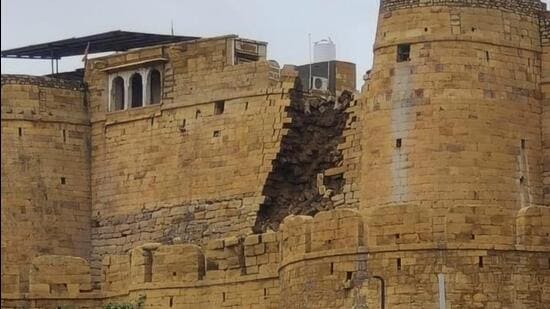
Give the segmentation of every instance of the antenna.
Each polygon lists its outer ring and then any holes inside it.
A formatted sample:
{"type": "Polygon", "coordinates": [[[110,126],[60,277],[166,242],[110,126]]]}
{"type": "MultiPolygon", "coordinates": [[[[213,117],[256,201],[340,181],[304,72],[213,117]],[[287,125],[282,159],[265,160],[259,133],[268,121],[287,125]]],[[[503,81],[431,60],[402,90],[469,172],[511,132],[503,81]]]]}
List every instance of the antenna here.
{"type": "Polygon", "coordinates": [[[171,22],[171,35],[174,36],[174,23],[172,19],[171,22]]]}
{"type": "Polygon", "coordinates": [[[308,83],[309,89],[307,90],[311,90],[312,88],[312,46],[311,33],[308,34],[309,42],[309,78],[308,83]]]}

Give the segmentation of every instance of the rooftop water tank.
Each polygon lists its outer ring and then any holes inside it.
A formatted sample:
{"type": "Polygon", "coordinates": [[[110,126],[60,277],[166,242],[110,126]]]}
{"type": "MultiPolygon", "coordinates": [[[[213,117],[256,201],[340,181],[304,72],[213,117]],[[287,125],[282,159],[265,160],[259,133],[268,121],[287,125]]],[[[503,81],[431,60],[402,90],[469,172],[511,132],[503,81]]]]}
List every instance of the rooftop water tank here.
{"type": "Polygon", "coordinates": [[[316,63],[336,60],[336,46],[333,41],[329,38],[314,43],[314,48],[313,52],[314,56],[314,62],[316,63]]]}

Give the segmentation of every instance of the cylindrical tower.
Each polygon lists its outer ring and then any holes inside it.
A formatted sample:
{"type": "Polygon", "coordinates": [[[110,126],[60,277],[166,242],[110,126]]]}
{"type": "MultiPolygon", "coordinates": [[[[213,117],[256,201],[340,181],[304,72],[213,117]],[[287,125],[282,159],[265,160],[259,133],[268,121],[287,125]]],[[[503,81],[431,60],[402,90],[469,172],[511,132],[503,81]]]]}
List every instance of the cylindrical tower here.
{"type": "Polygon", "coordinates": [[[541,154],[541,102],[539,86],[541,70],[540,55],[539,13],[545,8],[539,0],[474,1],[470,0],[429,1],[385,0],[381,4],[373,67],[365,107],[365,123],[363,167],[363,208],[393,204],[416,203],[429,207],[474,204],[514,209],[542,203],[541,154]]]}
{"type": "Polygon", "coordinates": [[[374,63],[363,96],[361,198],[360,212],[365,219],[369,258],[369,274],[384,278],[387,285],[387,303],[390,308],[435,308],[443,303],[452,308],[539,308],[550,299],[550,267],[548,257],[550,249],[550,208],[543,207],[542,154],[541,46],[539,20],[546,6],[539,0],[506,0],[496,1],[474,0],[382,0],[374,53],[374,63]]]}

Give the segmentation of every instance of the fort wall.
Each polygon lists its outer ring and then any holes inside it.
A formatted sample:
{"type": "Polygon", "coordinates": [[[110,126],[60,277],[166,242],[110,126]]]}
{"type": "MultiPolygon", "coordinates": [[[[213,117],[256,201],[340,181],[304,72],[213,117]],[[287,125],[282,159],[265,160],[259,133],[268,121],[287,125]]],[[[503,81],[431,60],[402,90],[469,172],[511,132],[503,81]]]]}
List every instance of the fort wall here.
{"type": "Polygon", "coordinates": [[[2,210],[2,295],[29,291],[29,266],[34,258],[41,255],[68,255],[89,259],[90,247],[90,172],[89,167],[90,129],[84,97],[81,84],[72,82],[48,78],[14,75],[2,75],[1,85],[2,119],[2,194],[1,198],[2,210]]]}
{"type": "MultiPolygon", "coordinates": [[[[279,72],[266,61],[234,65],[228,62],[228,37],[147,49],[90,61],[86,78],[89,87],[92,124],[92,142],[94,146],[92,158],[92,179],[94,264],[98,268],[101,257],[107,254],[122,253],[139,244],[150,242],[169,243],[178,236],[184,242],[200,242],[217,237],[246,234],[254,224],[259,206],[263,201],[262,189],[285,132],[283,125],[291,120],[286,117],[285,109],[290,103],[288,91],[270,74],[279,72]],[[107,112],[108,92],[106,67],[121,67],[143,62],[149,59],[166,59],[163,65],[162,103],[123,111],[107,112]],[[224,102],[223,113],[215,114],[216,102],[224,102]]],[[[99,275],[99,267],[93,274],[99,275]]]]}
{"type": "MultiPolygon", "coordinates": [[[[101,258],[108,254],[121,254],[138,245],[150,242],[169,244],[174,241],[203,244],[208,240],[221,237],[249,235],[258,224],[258,212],[263,205],[285,194],[279,179],[286,177],[287,168],[278,163],[289,159],[299,172],[292,177],[303,180],[312,194],[322,196],[317,187],[318,174],[342,164],[357,164],[359,148],[354,139],[357,117],[348,119],[348,114],[356,112],[353,97],[348,94],[343,102],[328,98],[302,98],[295,86],[295,72],[281,73],[276,64],[260,59],[256,62],[233,64],[230,56],[233,37],[223,37],[156,47],[90,60],[86,74],[92,123],[92,237],[93,247],[92,264],[94,281],[99,282],[101,258]],[[109,86],[107,81],[120,70],[134,69],[150,65],[162,68],[162,103],[117,111],[109,111],[109,86]],[[308,164],[307,168],[300,167],[304,158],[308,164]],[[224,105],[221,113],[217,108],[220,103],[224,105]],[[326,153],[326,157],[317,158],[319,153],[326,153]]],[[[341,167],[326,176],[338,179],[337,190],[326,197],[326,203],[338,205],[357,203],[357,187],[352,185],[357,175],[346,175],[347,169],[341,167]]],[[[287,198],[286,203],[302,200],[302,192],[287,198]]],[[[288,214],[287,209],[275,221],[279,222],[288,214]]],[[[340,79],[346,78],[346,73],[342,71],[340,79]]]]}
{"type": "MultiPolygon", "coordinates": [[[[84,86],[65,81],[21,76],[2,76],[2,147],[2,175],[17,180],[2,183],[2,308],[99,308],[110,303],[135,303],[141,299],[145,308],[382,308],[431,308],[444,298],[447,307],[484,308],[541,308],[550,301],[550,192],[547,73],[549,36],[548,17],[540,0],[460,1],[424,1],[384,0],[381,7],[373,67],[360,99],[345,91],[336,95],[301,92],[296,72],[266,60],[262,53],[237,56],[237,44],[260,49],[266,44],[230,36],[146,48],[88,60],[84,86]],[[160,70],[160,102],[152,99],[151,70],[160,70]],[[133,75],[139,72],[146,88],[134,92],[133,75]],[[122,98],[113,86],[117,77],[125,78],[122,98]],[[140,94],[145,97],[143,107],[130,107],[140,94]]],[[[343,75],[339,81],[344,84],[352,80],[343,75]]]]}
{"type": "MultiPolygon", "coordinates": [[[[64,305],[85,305],[92,299],[100,299],[102,303],[131,303],[143,296],[145,308],[193,308],[200,306],[207,308],[303,308],[309,306],[324,308],[355,308],[359,307],[380,308],[382,284],[378,278],[382,278],[386,293],[386,308],[422,308],[437,306],[438,296],[438,274],[445,275],[447,306],[457,305],[475,307],[514,307],[539,308],[550,300],[549,288],[550,266],[548,259],[550,243],[550,212],[548,207],[530,207],[510,216],[502,216],[503,228],[513,221],[511,236],[506,248],[482,243],[473,243],[463,247],[436,248],[415,250],[411,244],[400,244],[398,239],[393,248],[379,246],[381,225],[386,224],[389,228],[384,236],[394,235],[391,225],[395,223],[395,216],[390,212],[365,220],[356,209],[340,209],[318,213],[314,216],[290,216],[285,219],[279,232],[271,232],[243,237],[232,237],[211,240],[203,247],[187,244],[166,245],[149,243],[132,249],[129,254],[106,256],[102,263],[102,291],[87,292],[91,279],[87,262],[77,258],[53,256],[41,257],[33,261],[30,299],[40,299],[64,305]]],[[[441,234],[442,239],[450,239],[460,234],[449,229],[441,234]]],[[[451,215],[447,220],[447,226],[457,221],[451,215]]],[[[15,299],[5,299],[6,304],[17,304],[15,299]]],[[[491,237],[500,237],[496,231],[491,237]]]]}

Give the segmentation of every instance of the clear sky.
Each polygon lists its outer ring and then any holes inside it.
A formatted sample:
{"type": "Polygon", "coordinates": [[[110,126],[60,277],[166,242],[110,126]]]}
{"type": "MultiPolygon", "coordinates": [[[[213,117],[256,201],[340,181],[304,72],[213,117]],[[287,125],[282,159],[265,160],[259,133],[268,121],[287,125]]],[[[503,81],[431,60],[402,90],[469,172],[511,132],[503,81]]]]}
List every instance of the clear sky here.
{"type": "MultiPolygon", "coordinates": [[[[337,44],[337,59],[354,62],[358,65],[358,80],[372,64],[372,48],[376,26],[379,0],[158,0],[154,1],[136,0],[1,0],[1,50],[39,43],[114,30],[122,30],[170,34],[170,21],[174,22],[175,34],[206,37],[227,34],[237,34],[242,37],[269,42],[268,57],[282,64],[304,64],[308,62],[308,32],[314,41],[329,37],[337,44]]],[[[51,71],[49,61],[39,60],[1,60],[1,73],[47,74],[51,71]]],[[[63,58],[60,63],[60,71],[72,70],[81,66],[80,57],[63,58]]]]}
{"type": "MultiPolygon", "coordinates": [[[[154,1],[136,0],[95,0],[91,1],[71,0],[1,0],[1,50],[56,40],[114,30],[122,30],[169,34],[172,19],[174,23],[175,34],[205,37],[228,34],[237,34],[242,37],[270,42],[268,48],[268,58],[276,60],[281,64],[308,64],[308,32],[312,37],[313,42],[330,36],[337,46],[337,59],[357,63],[359,78],[372,65],[372,48],[376,26],[379,0],[161,0],[154,1]]],[[[48,60],[22,60],[2,59],[2,73],[48,74],[52,71],[48,60]]],[[[60,71],[72,70],[81,66],[80,57],[71,57],[60,60],[60,71]]]]}

